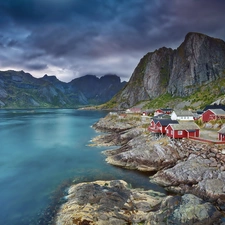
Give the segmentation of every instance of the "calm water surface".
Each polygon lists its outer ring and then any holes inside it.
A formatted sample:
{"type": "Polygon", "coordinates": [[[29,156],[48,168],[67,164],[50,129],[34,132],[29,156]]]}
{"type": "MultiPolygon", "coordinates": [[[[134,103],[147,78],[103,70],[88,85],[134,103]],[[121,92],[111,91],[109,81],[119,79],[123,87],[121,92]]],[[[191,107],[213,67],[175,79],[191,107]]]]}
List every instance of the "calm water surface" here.
{"type": "Polygon", "coordinates": [[[40,216],[51,203],[53,194],[66,180],[78,180],[117,179],[123,179],[129,183],[134,187],[141,187],[156,190],[163,192],[162,188],[150,183],[147,175],[109,165],[105,161],[105,156],[100,152],[107,148],[89,147],[90,140],[98,134],[90,127],[101,118],[105,116],[107,112],[99,111],[82,111],[69,109],[47,110],[0,110],[0,203],[1,207],[0,214],[0,224],[9,225],[22,225],[39,224],[40,216]]]}

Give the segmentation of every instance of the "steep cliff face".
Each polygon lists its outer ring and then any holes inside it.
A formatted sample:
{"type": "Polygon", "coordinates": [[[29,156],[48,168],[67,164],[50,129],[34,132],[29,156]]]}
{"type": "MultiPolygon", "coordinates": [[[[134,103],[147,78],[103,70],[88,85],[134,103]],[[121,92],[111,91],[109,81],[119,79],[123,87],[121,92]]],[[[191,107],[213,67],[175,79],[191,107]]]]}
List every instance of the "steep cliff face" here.
{"type": "Polygon", "coordinates": [[[146,54],[140,61],[133,73],[130,80],[126,86],[117,96],[116,100],[119,108],[128,108],[143,100],[151,100],[163,94],[168,93],[174,96],[186,97],[196,91],[201,85],[210,83],[225,75],[225,42],[219,39],[214,38],[198,33],[192,33],[187,34],[183,43],[175,50],[163,47],[153,52],[146,54]]]}
{"type": "Polygon", "coordinates": [[[88,75],[72,80],[68,85],[72,96],[79,102],[85,105],[86,104],[101,104],[109,100],[110,99],[118,92],[123,88],[126,83],[127,82],[121,82],[120,77],[119,77],[115,75],[106,75],[99,78],[93,75],[88,75]]]}
{"type": "Polygon", "coordinates": [[[221,40],[207,36],[203,34],[195,33],[188,33],[186,36],[184,41],[177,50],[174,51],[173,67],[171,69],[171,76],[167,91],[176,96],[187,96],[194,92],[198,86],[209,83],[216,80],[221,77],[225,76],[225,42],[221,40]]]}

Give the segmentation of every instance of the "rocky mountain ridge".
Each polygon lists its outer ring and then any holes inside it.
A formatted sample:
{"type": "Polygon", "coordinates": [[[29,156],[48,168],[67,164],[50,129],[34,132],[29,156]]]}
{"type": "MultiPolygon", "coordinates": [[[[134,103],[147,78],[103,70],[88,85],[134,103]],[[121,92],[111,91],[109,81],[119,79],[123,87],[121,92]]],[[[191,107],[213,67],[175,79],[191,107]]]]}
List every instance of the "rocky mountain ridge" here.
{"type": "Polygon", "coordinates": [[[111,102],[118,109],[123,109],[131,107],[142,101],[151,101],[164,94],[168,94],[172,97],[187,97],[196,92],[202,85],[209,85],[221,78],[225,78],[225,41],[211,37],[199,33],[191,32],[186,35],[184,42],[175,50],[169,48],[163,47],[153,52],[147,53],[139,62],[125,88],[119,92],[111,102]]]}
{"type": "Polygon", "coordinates": [[[94,75],[88,75],[75,79],[68,83],[63,82],[59,80],[54,76],[50,76],[46,75],[41,78],[35,78],[30,74],[23,71],[12,71],[0,71],[0,108],[25,108],[48,107],[60,107],[62,108],[101,104],[111,99],[127,82],[121,82],[119,77],[115,75],[106,75],[99,78],[94,75]]]}

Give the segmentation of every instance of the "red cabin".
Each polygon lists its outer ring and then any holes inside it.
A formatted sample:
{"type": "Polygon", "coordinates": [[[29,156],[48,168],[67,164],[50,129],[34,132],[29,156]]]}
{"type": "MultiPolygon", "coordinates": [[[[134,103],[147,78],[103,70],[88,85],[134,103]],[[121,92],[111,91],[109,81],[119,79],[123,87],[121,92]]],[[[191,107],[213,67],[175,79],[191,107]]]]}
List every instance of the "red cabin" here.
{"type": "Polygon", "coordinates": [[[156,116],[162,114],[171,114],[172,113],[172,109],[166,109],[168,108],[164,109],[157,109],[154,114],[154,116],[156,116]]]}
{"type": "Polygon", "coordinates": [[[208,122],[212,120],[216,120],[221,118],[225,118],[225,111],[221,109],[208,109],[207,111],[203,112],[202,117],[202,121],[204,122],[208,122]]]}
{"type": "Polygon", "coordinates": [[[225,127],[221,128],[218,132],[218,137],[219,141],[225,141],[225,127]]]}
{"type": "Polygon", "coordinates": [[[169,124],[166,128],[166,135],[171,138],[184,138],[195,137],[199,137],[199,133],[200,127],[199,129],[198,125],[193,122],[182,122],[184,123],[176,124],[169,124]]]}
{"type": "Polygon", "coordinates": [[[148,128],[149,131],[152,132],[156,133],[160,133],[160,132],[159,128],[158,130],[156,124],[158,120],[152,119],[150,122],[150,124],[148,128]]]}
{"type": "Polygon", "coordinates": [[[152,122],[151,120],[150,125],[148,129],[151,132],[165,134],[166,132],[166,128],[168,125],[169,124],[178,124],[178,121],[169,119],[152,119],[152,122]]]}

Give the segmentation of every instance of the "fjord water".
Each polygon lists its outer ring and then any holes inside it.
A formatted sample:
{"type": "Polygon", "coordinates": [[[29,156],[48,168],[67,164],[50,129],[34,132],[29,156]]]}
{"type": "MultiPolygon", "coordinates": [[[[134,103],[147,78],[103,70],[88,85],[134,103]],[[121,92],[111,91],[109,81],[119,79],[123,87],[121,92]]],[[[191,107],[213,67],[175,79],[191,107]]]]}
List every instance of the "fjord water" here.
{"type": "Polygon", "coordinates": [[[67,180],[74,180],[123,179],[129,183],[134,187],[141,187],[156,190],[163,192],[162,188],[150,183],[147,175],[109,165],[105,161],[105,157],[101,152],[104,148],[87,146],[92,138],[98,134],[90,127],[107,113],[103,111],[88,111],[69,109],[39,109],[37,110],[0,110],[0,203],[1,207],[0,214],[0,224],[9,225],[47,224],[39,221],[42,213],[52,201],[52,194],[61,184],[67,180]]]}

